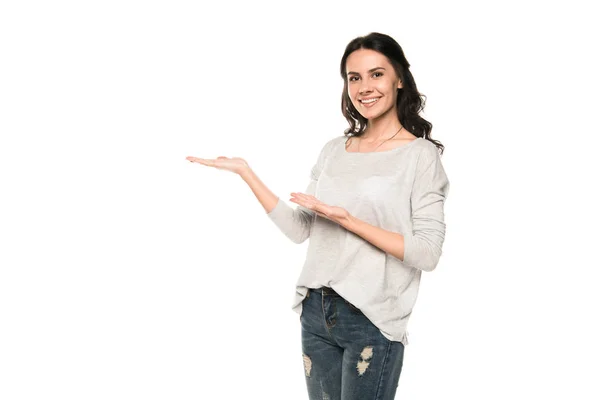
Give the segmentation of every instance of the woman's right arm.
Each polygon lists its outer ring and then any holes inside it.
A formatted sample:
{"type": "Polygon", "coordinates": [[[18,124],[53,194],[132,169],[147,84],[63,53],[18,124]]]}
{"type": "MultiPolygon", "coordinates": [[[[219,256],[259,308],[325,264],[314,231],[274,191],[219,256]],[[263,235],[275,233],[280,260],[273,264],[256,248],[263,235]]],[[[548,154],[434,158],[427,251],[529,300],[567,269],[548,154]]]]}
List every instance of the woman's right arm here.
{"type": "MultiPolygon", "coordinates": [[[[305,241],[310,235],[311,229],[314,222],[318,217],[313,211],[300,205],[295,208],[290,207],[287,203],[273,194],[248,167],[240,175],[246,181],[257,198],[267,213],[267,215],[292,242],[299,244],[305,241]]],[[[315,196],[318,181],[332,147],[337,143],[338,138],[332,138],[322,148],[316,161],[310,172],[310,181],[303,193],[310,195],[315,196]]]]}
{"type": "MultiPolygon", "coordinates": [[[[272,192],[267,187],[252,170],[246,161],[238,156],[232,158],[221,156],[214,159],[207,159],[189,156],[187,158],[190,162],[194,162],[220,169],[230,171],[239,175],[249,186],[254,194],[265,210],[267,215],[289,239],[296,243],[302,243],[309,237],[312,224],[317,217],[313,211],[299,205],[295,208],[291,207],[272,192]]],[[[330,139],[321,150],[318,158],[310,173],[310,182],[304,193],[315,196],[316,185],[324,165],[329,150],[337,139],[330,139]]]]}
{"type": "MultiPolygon", "coordinates": [[[[248,168],[239,174],[248,185],[265,210],[268,216],[291,241],[298,244],[303,242],[310,236],[310,230],[313,220],[313,212],[300,206],[292,208],[277,196],[270,191],[270,190],[250,168],[248,168]]],[[[307,191],[313,191],[314,189],[312,182],[307,189],[307,191]]]]}
{"type": "Polygon", "coordinates": [[[265,210],[267,214],[271,212],[276,206],[279,199],[260,179],[254,172],[252,169],[249,168],[240,173],[240,177],[246,182],[254,194],[265,210]]]}

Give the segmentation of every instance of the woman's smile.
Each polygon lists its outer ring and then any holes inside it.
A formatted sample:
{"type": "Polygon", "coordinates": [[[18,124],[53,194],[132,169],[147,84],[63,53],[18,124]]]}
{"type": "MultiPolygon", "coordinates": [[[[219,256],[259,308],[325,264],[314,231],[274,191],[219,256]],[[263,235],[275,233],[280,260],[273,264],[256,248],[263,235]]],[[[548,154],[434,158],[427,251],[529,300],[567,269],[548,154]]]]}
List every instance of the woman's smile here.
{"type": "Polygon", "coordinates": [[[372,99],[367,99],[359,100],[359,103],[360,101],[362,107],[370,108],[371,107],[376,103],[378,102],[379,98],[370,98],[372,99]]]}

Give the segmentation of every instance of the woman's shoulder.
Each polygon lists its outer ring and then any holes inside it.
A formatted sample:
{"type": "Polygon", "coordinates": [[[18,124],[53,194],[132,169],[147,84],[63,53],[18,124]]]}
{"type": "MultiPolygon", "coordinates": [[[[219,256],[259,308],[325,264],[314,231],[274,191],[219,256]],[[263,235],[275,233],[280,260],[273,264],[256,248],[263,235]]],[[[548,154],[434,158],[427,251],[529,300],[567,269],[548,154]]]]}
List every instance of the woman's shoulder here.
{"type": "Polygon", "coordinates": [[[336,148],[339,146],[344,144],[347,139],[347,136],[343,135],[339,135],[332,138],[327,139],[322,147],[323,151],[324,151],[329,154],[336,148]]]}
{"type": "Polygon", "coordinates": [[[421,137],[417,138],[419,139],[416,139],[418,143],[415,143],[415,147],[417,147],[421,150],[419,151],[430,157],[434,157],[439,154],[439,151],[437,146],[431,141],[425,138],[421,137]]]}

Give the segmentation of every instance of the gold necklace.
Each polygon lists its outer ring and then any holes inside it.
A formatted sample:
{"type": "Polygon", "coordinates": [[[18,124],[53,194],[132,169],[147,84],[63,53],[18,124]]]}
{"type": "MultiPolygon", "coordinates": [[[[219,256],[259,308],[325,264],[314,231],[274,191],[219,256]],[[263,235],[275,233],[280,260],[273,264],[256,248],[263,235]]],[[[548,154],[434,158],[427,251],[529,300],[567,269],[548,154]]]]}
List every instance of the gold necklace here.
{"type": "MultiPolygon", "coordinates": [[[[401,126],[401,128],[391,137],[385,140],[381,143],[374,149],[370,152],[373,152],[375,150],[384,143],[389,140],[396,136],[403,128],[403,126],[401,126]]],[[[363,140],[359,140],[357,152],[360,152],[360,142],[363,140]]]]}

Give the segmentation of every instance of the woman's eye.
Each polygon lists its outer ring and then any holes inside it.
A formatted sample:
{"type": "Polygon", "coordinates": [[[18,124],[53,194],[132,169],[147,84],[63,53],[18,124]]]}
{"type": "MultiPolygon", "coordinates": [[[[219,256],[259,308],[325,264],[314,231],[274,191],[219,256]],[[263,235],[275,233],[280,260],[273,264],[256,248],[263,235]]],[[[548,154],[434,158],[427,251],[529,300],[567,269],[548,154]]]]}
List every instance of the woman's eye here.
{"type": "MultiPolygon", "coordinates": [[[[379,72],[375,72],[374,74],[373,72],[373,76],[377,76],[378,77],[383,75],[383,73],[379,72]]],[[[349,78],[350,83],[351,82],[355,81],[355,79],[353,79],[358,77],[355,76],[353,76],[349,78]]]]}

